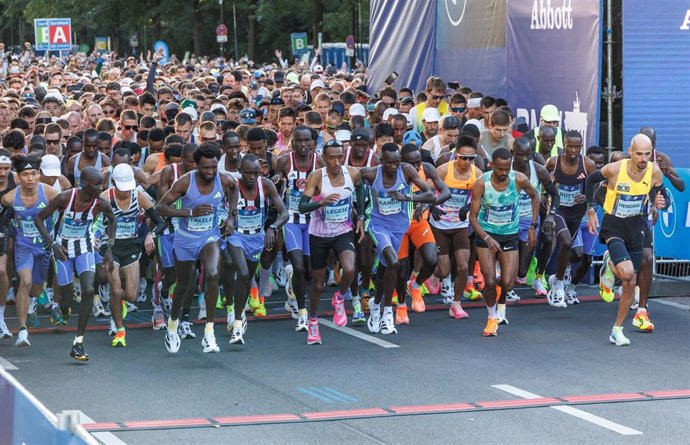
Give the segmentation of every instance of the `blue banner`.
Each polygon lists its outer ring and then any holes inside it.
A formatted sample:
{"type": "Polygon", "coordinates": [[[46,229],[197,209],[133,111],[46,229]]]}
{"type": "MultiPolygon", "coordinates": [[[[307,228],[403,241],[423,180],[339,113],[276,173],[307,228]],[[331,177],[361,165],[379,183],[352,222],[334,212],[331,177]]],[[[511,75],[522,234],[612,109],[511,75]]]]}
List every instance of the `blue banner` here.
{"type": "Polygon", "coordinates": [[[545,0],[519,1],[513,0],[508,2],[507,15],[506,51],[507,83],[507,101],[516,111],[516,116],[526,118],[531,128],[538,126],[541,108],[547,104],[554,104],[559,110],[561,127],[567,130],[576,130],[583,134],[585,148],[591,145],[598,145],[598,124],[600,97],[601,23],[601,0],[545,0]]]}
{"type": "Polygon", "coordinates": [[[664,178],[664,183],[666,187],[670,192],[671,200],[671,205],[667,210],[659,212],[658,220],[654,228],[654,237],[655,255],[658,256],[677,259],[690,260],[690,219],[690,169],[686,168],[676,169],[681,179],[685,180],[686,188],[684,192],[680,192],[674,188],[666,178],[664,178]]]}
{"type": "Polygon", "coordinates": [[[623,62],[625,69],[623,80],[623,110],[624,148],[628,147],[630,139],[644,126],[653,126],[656,130],[658,148],[671,157],[675,166],[690,168],[690,151],[687,147],[687,113],[690,107],[690,2],[675,0],[626,0],[623,4],[623,62]]]}
{"type": "Polygon", "coordinates": [[[164,54],[164,56],[159,63],[159,66],[163,66],[168,63],[170,56],[170,52],[167,43],[161,40],[157,40],[159,41],[154,42],[153,47],[154,54],[159,48],[163,48],[164,54]]]}

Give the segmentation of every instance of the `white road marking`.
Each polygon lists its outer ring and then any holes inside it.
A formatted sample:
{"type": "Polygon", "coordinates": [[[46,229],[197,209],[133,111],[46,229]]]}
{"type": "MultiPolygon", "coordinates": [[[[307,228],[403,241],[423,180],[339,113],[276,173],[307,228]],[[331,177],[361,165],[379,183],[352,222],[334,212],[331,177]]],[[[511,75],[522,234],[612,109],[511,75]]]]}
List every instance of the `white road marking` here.
{"type": "Polygon", "coordinates": [[[319,323],[325,326],[341,332],[355,337],[368,342],[375,344],[384,348],[397,348],[401,346],[391,343],[380,338],[370,335],[364,333],[357,330],[346,327],[339,327],[334,323],[327,320],[319,319],[319,323]]]}
{"type": "MultiPolygon", "coordinates": [[[[623,435],[639,435],[643,434],[642,432],[586,412],[571,406],[551,406],[549,407],[563,413],[568,414],[581,419],[623,435]]],[[[526,399],[535,399],[543,397],[541,396],[507,384],[500,384],[498,385],[491,385],[492,387],[526,399]]]]}
{"type": "Polygon", "coordinates": [[[18,367],[17,367],[13,364],[5,359],[1,357],[0,358],[0,368],[2,368],[7,371],[11,371],[18,370],[18,367]]]}
{"type": "Polygon", "coordinates": [[[669,306],[687,311],[690,311],[690,306],[679,303],[664,300],[656,298],[652,299],[649,299],[648,302],[651,302],[669,306]]]}
{"type": "MultiPolygon", "coordinates": [[[[94,433],[89,433],[99,441],[105,445],[126,445],[126,443],[110,432],[96,432],[94,433]]],[[[80,410],[65,410],[66,413],[73,412],[79,415],[79,424],[95,423],[93,419],[80,410]]]]}

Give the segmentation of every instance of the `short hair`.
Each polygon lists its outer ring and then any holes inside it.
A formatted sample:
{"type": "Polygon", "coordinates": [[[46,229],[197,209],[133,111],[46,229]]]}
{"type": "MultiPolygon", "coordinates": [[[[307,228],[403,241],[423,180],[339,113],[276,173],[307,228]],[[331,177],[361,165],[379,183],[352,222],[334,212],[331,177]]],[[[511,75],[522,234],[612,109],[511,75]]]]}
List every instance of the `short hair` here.
{"type": "Polygon", "coordinates": [[[244,155],[240,161],[240,168],[241,168],[246,164],[244,163],[254,162],[258,162],[259,158],[253,154],[252,153],[248,153],[244,155]]]}
{"type": "Polygon", "coordinates": [[[204,142],[195,150],[194,155],[194,160],[198,165],[202,158],[215,158],[217,161],[221,156],[221,150],[218,144],[214,142],[204,142]]]}
{"type": "Polygon", "coordinates": [[[455,149],[457,151],[462,147],[470,147],[477,151],[477,143],[475,138],[465,133],[461,132],[458,136],[456,140],[455,149]]]}
{"type": "Polygon", "coordinates": [[[211,131],[215,133],[216,129],[215,122],[208,121],[204,121],[200,126],[199,129],[200,133],[202,131],[211,131]]]}
{"type": "Polygon", "coordinates": [[[164,159],[169,162],[172,157],[182,157],[183,148],[183,144],[175,142],[166,145],[164,152],[164,159]]]}
{"type": "Polygon", "coordinates": [[[174,121],[175,125],[183,126],[189,123],[191,126],[192,122],[192,117],[188,114],[185,112],[179,112],[175,117],[174,121]]]}
{"type": "Polygon", "coordinates": [[[376,139],[383,137],[394,137],[394,129],[391,124],[384,122],[380,123],[375,125],[374,130],[374,134],[376,139]]]}
{"type": "Polygon", "coordinates": [[[155,128],[156,124],[155,118],[151,116],[143,116],[140,120],[140,126],[143,127],[152,129],[155,128]]]}
{"type": "Polygon", "coordinates": [[[251,128],[247,133],[246,139],[248,142],[251,141],[253,142],[258,141],[265,141],[267,140],[266,135],[263,129],[256,127],[255,128],[251,128]]]}
{"type": "Polygon", "coordinates": [[[163,128],[153,128],[149,131],[148,140],[157,142],[165,140],[165,130],[161,129],[163,128]]]}
{"type": "Polygon", "coordinates": [[[2,140],[2,144],[4,148],[18,150],[24,148],[25,139],[25,135],[23,131],[19,129],[13,129],[6,133],[2,140]]]}
{"type": "Polygon", "coordinates": [[[450,104],[457,103],[467,103],[467,100],[463,94],[455,93],[457,94],[454,94],[450,97],[449,102],[450,104]]]}
{"type": "Polygon", "coordinates": [[[480,102],[480,106],[483,108],[489,108],[496,105],[496,99],[490,96],[486,96],[482,98],[480,102]]]}
{"type": "Polygon", "coordinates": [[[99,132],[99,142],[103,141],[105,142],[106,141],[110,143],[112,143],[112,137],[109,133],[105,132],[99,132]]]}
{"type": "Polygon", "coordinates": [[[410,96],[414,96],[414,92],[411,88],[407,87],[403,87],[399,89],[399,94],[406,93],[410,95],[410,96]]]}
{"type": "Polygon", "coordinates": [[[606,155],[606,153],[604,149],[599,146],[594,145],[587,148],[586,153],[587,157],[593,154],[596,155],[606,155]]]}
{"type": "Polygon", "coordinates": [[[507,148],[501,147],[499,147],[493,152],[492,157],[492,162],[496,163],[495,162],[500,159],[503,160],[511,160],[512,156],[510,152],[507,148]]]}
{"type": "Polygon", "coordinates": [[[120,115],[120,119],[121,121],[125,119],[138,121],[138,116],[136,111],[132,109],[126,109],[122,111],[120,115]]]}
{"type": "Polygon", "coordinates": [[[490,123],[492,126],[497,125],[509,125],[510,123],[510,118],[506,112],[499,110],[497,110],[492,113],[491,114],[490,119],[490,123]]]}
{"type": "Polygon", "coordinates": [[[190,143],[185,144],[182,150],[182,157],[186,157],[189,153],[193,153],[198,149],[198,145],[190,142],[190,143]]]}
{"type": "Polygon", "coordinates": [[[563,140],[566,141],[564,140],[568,138],[572,138],[579,139],[581,142],[583,139],[582,135],[579,131],[575,130],[568,130],[563,136],[563,140]]]}
{"type": "Polygon", "coordinates": [[[138,98],[139,104],[141,107],[145,104],[149,104],[155,107],[156,103],[156,99],[155,98],[150,92],[146,91],[138,98]]]}
{"type": "Polygon", "coordinates": [[[381,98],[385,96],[386,97],[390,97],[394,99],[395,100],[397,100],[397,94],[394,88],[388,86],[383,88],[379,91],[378,96],[381,98]]]}
{"type": "Polygon", "coordinates": [[[44,130],[44,134],[51,134],[58,133],[62,138],[62,128],[58,125],[55,123],[51,123],[46,125],[44,130]]]}
{"type": "Polygon", "coordinates": [[[446,91],[446,84],[441,77],[432,76],[427,79],[425,87],[425,91],[440,90],[446,91]]]}
{"type": "Polygon", "coordinates": [[[177,143],[182,144],[184,143],[184,139],[180,136],[176,134],[169,134],[165,139],[164,145],[166,146],[173,143],[177,143]]]}
{"type": "Polygon", "coordinates": [[[228,140],[235,137],[239,139],[240,138],[238,134],[234,131],[227,131],[223,133],[222,137],[222,141],[224,144],[228,140]]]}
{"type": "Polygon", "coordinates": [[[398,151],[398,147],[397,144],[393,143],[386,143],[385,145],[384,143],[381,149],[382,153],[385,152],[396,152],[398,151]]]}
{"type": "Polygon", "coordinates": [[[101,131],[115,131],[115,121],[109,118],[102,118],[97,122],[96,126],[96,130],[101,131]]]}
{"type": "Polygon", "coordinates": [[[339,100],[344,104],[348,104],[352,105],[356,102],[356,98],[354,94],[350,92],[347,91],[339,94],[339,100]]]}
{"type": "Polygon", "coordinates": [[[323,124],[323,120],[320,113],[316,111],[308,111],[305,115],[305,122],[309,125],[321,125],[323,124]]]}
{"type": "Polygon", "coordinates": [[[99,136],[99,132],[96,130],[91,128],[84,131],[83,139],[85,140],[88,138],[96,138],[98,141],[99,136]]]}
{"type": "Polygon", "coordinates": [[[403,146],[400,151],[401,155],[404,155],[415,151],[419,151],[421,149],[415,144],[410,143],[403,145],[403,146]]]}
{"type": "Polygon", "coordinates": [[[66,147],[68,151],[76,144],[81,144],[83,143],[81,139],[79,137],[75,136],[72,136],[68,138],[66,142],[66,147]]]}
{"type": "Polygon", "coordinates": [[[289,107],[284,107],[279,110],[278,115],[278,119],[280,119],[284,117],[290,117],[294,119],[296,119],[296,111],[289,107]]]}
{"type": "Polygon", "coordinates": [[[124,157],[128,156],[131,157],[132,153],[126,141],[123,141],[126,143],[121,144],[118,148],[114,150],[113,154],[113,158],[117,157],[116,156],[120,157],[124,157]]]}

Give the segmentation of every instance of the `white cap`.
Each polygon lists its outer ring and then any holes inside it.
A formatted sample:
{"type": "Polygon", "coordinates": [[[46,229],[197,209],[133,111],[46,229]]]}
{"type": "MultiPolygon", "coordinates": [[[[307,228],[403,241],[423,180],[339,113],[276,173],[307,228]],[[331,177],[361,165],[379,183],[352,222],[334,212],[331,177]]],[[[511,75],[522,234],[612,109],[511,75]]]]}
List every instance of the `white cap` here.
{"type": "Polygon", "coordinates": [[[323,66],[318,64],[314,66],[314,73],[318,74],[322,74],[324,70],[323,66]]]}
{"type": "Polygon", "coordinates": [[[325,83],[320,79],[313,80],[310,86],[310,91],[315,89],[316,88],[323,88],[325,87],[325,83]]]}
{"type": "Polygon", "coordinates": [[[481,102],[481,98],[471,98],[470,100],[469,98],[468,105],[467,103],[468,108],[476,108],[480,107],[481,102]]]}
{"type": "Polygon", "coordinates": [[[121,79],[120,78],[119,83],[123,86],[128,86],[132,84],[133,83],[133,79],[126,77],[121,79]]]}
{"type": "Polygon", "coordinates": [[[56,177],[61,175],[61,169],[60,160],[57,156],[50,154],[42,156],[40,169],[43,174],[48,177],[56,177]]]}
{"type": "Polygon", "coordinates": [[[193,121],[197,121],[198,119],[198,114],[196,110],[193,107],[189,106],[181,110],[180,112],[188,114],[192,119],[193,121]]]}
{"type": "Polygon", "coordinates": [[[134,177],[134,173],[132,167],[129,165],[124,163],[116,165],[111,173],[111,177],[116,186],[117,189],[121,191],[130,191],[136,189],[136,183],[134,177]]]}
{"type": "Polygon", "coordinates": [[[383,116],[383,120],[386,121],[392,116],[393,116],[399,113],[397,109],[393,108],[388,108],[384,111],[383,116]]]}
{"type": "Polygon", "coordinates": [[[470,124],[474,125],[479,129],[483,128],[482,127],[482,123],[479,120],[475,119],[468,119],[463,126],[470,125],[470,124]]]}
{"type": "Polygon", "coordinates": [[[410,114],[411,113],[401,113],[406,117],[407,121],[407,125],[408,127],[412,127],[414,124],[413,120],[412,122],[412,118],[410,114]]]}
{"type": "Polygon", "coordinates": [[[216,103],[210,106],[210,111],[212,112],[218,109],[220,109],[225,113],[227,114],[227,109],[224,105],[219,103],[216,103]]]}
{"type": "Polygon", "coordinates": [[[121,95],[122,94],[127,93],[134,93],[134,91],[131,87],[127,86],[122,86],[120,90],[121,95]]]}
{"type": "Polygon", "coordinates": [[[344,142],[349,142],[351,137],[351,132],[348,130],[337,130],[335,133],[335,137],[337,141],[344,142]]]}
{"type": "Polygon", "coordinates": [[[349,114],[352,118],[352,116],[357,116],[366,117],[366,111],[363,105],[359,103],[354,103],[356,104],[352,104],[349,110],[349,114]]]}
{"type": "Polygon", "coordinates": [[[422,116],[422,120],[426,122],[438,122],[440,119],[440,114],[437,108],[426,108],[423,113],[422,116]]]}

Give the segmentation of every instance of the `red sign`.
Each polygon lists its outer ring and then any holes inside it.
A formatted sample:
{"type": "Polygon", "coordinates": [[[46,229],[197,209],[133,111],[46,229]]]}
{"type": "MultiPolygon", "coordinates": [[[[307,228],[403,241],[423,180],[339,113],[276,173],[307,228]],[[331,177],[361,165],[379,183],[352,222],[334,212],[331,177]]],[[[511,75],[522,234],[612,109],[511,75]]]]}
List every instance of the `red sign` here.
{"type": "Polygon", "coordinates": [[[217,26],[216,31],[216,35],[227,35],[228,33],[228,29],[226,25],[222,24],[221,24],[217,26]]]}

